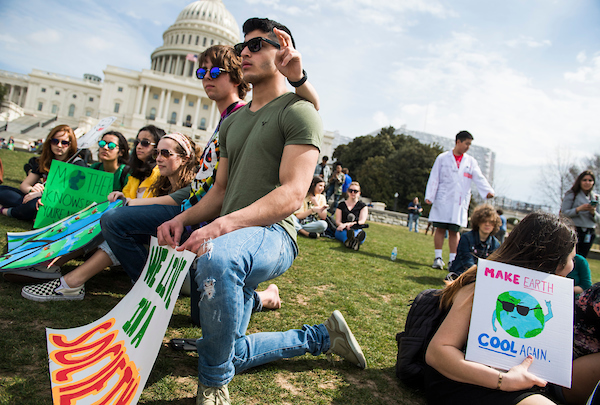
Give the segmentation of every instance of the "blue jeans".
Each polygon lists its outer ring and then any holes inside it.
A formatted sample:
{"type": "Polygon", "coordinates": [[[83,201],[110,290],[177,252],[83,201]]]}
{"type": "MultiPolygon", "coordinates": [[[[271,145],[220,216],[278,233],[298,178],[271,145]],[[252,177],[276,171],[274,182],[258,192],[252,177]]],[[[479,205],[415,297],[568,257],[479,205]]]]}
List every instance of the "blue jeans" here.
{"type": "Polygon", "coordinates": [[[278,277],[290,267],[297,254],[297,249],[292,239],[280,225],[264,227],[248,227],[231,232],[211,241],[212,246],[208,252],[197,259],[195,279],[198,289],[191,294],[196,294],[199,310],[203,336],[197,341],[199,380],[204,386],[222,386],[230,382],[234,375],[250,368],[280,359],[293,357],[309,353],[316,355],[327,351],[330,345],[328,332],[323,324],[312,326],[304,325],[302,329],[279,332],[265,332],[245,335],[254,303],[254,291],[259,283],[278,277]]]}
{"type": "Polygon", "coordinates": [[[103,236],[123,268],[133,281],[137,281],[142,271],[148,255],[148,251],[145,245],[149,244],[151,235],[156,236],[157,227],[163,223],[173,218],[180,213],[180,207],[168,205],[151,205],[147,206],[131,206],[119,207],[108,211],[102,215],[100,222],[103,236]]]}
{"type": "Polygon", "coordinates": [[[418,224],[420,215],[409,213],[408,216],[408,222],[409,232],[413,230],[412,229],[413,223],[414,225],[414,232],[417,232],[418,234],[418,224]]]}
{"type": "MultiPolygon", "coordinates": [[[[345,242],[347,239],[347,235],[346,230],[340,231],[336,230],[335,233],[335,237],[336,239],[342,241],[340,242],[345,242]]],[[[354,235],[355,237],[360,231],[360,229],[353,229],[354,235]]],[[[365,239],[361,242],[359,243],[362,245],[366,239],[366,231],[365,234],[365,239]]]]}
{"type": "Polygon", "coordinates": [[[7,211],[8,216],[21,220],[31,220],[35,219],[37,212],[36,205],[38,198],[33,199],[23,205],[23,199],[25,195],[19,189],[3,185],[0,188],[0,205],[4,208],[9,208],[8,213],[7,211]]]}
{"type": "Polygon", "coordinates": [[[327,228],[327,222],[323,220],[319,220],[311,222],[305,224],[301,224],[299,219],[294,215],[293,218],[296,231],[298,231],[302,229],[309,233],[312,232],[319,234],[324,233],[327,228]]]}

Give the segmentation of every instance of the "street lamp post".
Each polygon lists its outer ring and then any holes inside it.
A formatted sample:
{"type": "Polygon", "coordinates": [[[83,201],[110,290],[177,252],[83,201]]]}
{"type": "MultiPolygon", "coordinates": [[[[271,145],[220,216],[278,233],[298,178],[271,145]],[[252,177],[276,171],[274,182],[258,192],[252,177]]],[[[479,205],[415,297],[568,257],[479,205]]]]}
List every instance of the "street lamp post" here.
{"type": "Polygon", "coordinates": [[[398,197],[399,195],[397,191],[394,195],[394,212],[397,212],[397,203],[398,197]]]}

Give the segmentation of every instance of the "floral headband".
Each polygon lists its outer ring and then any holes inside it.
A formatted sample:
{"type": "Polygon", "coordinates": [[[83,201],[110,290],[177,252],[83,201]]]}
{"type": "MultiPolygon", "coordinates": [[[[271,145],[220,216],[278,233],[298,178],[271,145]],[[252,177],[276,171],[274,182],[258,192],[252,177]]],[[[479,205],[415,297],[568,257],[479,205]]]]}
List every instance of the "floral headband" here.
{"type": "Polygon", "coordinates": [[[167,135],[163,136],[163,139],[168,138],[173,140],[179,144],[184,150],[186,154],[186,157],[190,158],[192,151],[192,146],[188,137],[187,136],[180,133],[172,133],[167,135]]]}

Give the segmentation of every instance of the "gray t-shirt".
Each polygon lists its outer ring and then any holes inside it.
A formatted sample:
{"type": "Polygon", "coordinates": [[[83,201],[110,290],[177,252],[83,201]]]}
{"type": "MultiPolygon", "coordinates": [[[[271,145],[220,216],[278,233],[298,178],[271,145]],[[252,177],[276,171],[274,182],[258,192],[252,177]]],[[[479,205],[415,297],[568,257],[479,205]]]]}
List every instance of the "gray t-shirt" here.
{"type": "MultiPolygon", "coordinates": [[[[251,103],[223,121],[219,135],[221,142],[221,158],[228,158],[228,183],[221,212],[222,216],[246,207],[268,194],[280,185],[279,174],[281,159],[284,147],[288,145],[313,145],[320,149],[323,133],[321,119],[311,103],[291,93],[287,93],[271,101],[255,113],[249,110],[251,103]]],[[[296,233],[291,216],[279,222],[295,241],[296,233]]]]}

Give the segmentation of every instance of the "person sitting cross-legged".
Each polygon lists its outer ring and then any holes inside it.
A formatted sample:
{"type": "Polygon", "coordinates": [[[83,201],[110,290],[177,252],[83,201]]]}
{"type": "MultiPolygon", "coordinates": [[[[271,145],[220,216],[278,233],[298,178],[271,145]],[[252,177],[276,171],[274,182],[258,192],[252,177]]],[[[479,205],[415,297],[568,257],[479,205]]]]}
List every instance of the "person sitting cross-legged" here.
{"type": "Polygon", "coordinates": [[[336,209],[335,220],[337,227],[335,234],[335,238],[343,242],[346,247],[357,251],[364,242],[366,237],[364,229],[366,221],[368,217],[368,207],[363,202],[359,200],[360,194],[360,183],[352,181],[348,189],[349,196],[347,200],[341,202],[336,209]]]}

